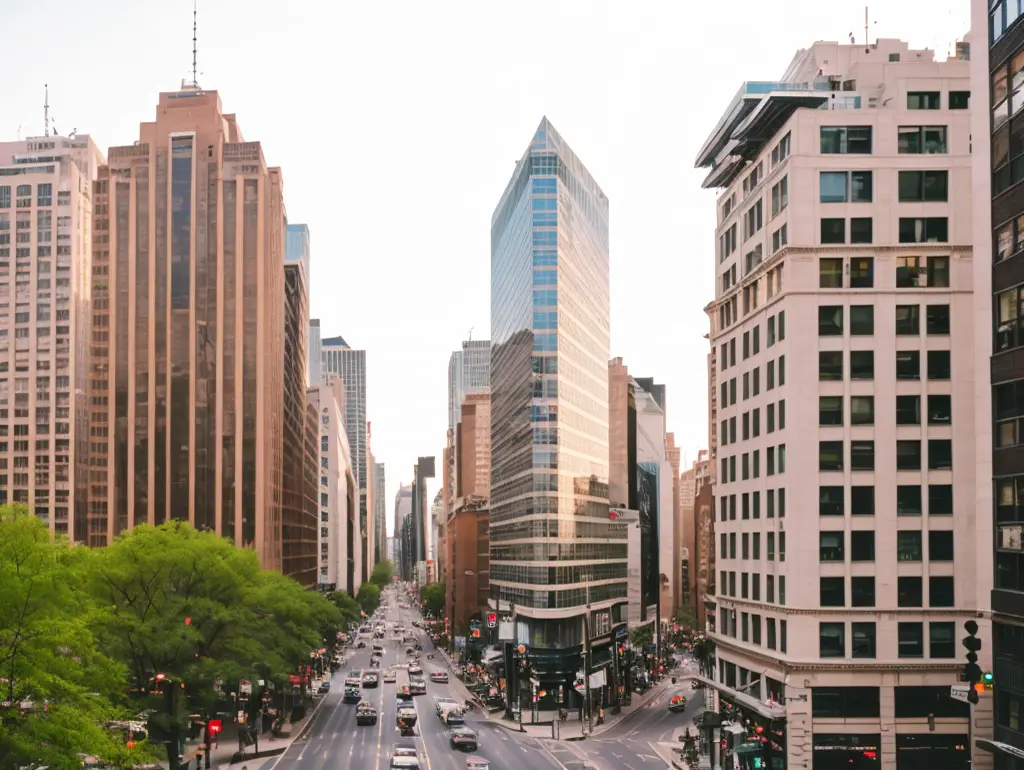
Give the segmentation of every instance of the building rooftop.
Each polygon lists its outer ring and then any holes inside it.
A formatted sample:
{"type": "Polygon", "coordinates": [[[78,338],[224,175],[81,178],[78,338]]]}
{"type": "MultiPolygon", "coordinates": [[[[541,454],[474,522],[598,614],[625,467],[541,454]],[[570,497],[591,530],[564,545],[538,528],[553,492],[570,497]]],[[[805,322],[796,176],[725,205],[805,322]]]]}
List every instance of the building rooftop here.
{"type": "Polygon", "coordinates": [[[323,347],[332,347],[330,346],[348,348],[350,347],[343,337],[339,336],[331,337],[322,338],[321,343],[323,347]]]}

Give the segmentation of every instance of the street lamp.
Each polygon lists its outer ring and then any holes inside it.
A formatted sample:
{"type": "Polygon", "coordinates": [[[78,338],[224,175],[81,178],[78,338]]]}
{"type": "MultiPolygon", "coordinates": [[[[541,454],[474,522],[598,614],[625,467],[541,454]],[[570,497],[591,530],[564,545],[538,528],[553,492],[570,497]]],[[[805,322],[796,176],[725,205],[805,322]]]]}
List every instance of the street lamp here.
{"type": "Polygon", "coordinates": [[[592,735],[593,729],[592,707],[590,684],[590,674],[592,662],[591,635],[591,608],[590,585],[592,574],[588,573],[582,576],[586,582],[586,612],[584,618],[584,639],[585,643],[584,654],[584,681],[587,721],[587,733],[592,735]]]}

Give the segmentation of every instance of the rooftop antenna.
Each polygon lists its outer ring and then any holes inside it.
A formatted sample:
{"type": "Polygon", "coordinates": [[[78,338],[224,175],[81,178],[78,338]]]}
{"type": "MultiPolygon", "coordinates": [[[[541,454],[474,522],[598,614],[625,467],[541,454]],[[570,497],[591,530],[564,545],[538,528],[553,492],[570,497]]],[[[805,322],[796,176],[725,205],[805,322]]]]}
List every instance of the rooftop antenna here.
{"type": "Polygon", "coordinates": [[[44,84],[45,93],[44,106],[44,137],[50,137],[50,119],[49,114],[48,91],[48,84],[44,84]]]}
{"type": "Polygon", "coordinates": [[[197,0],[194,0],[193,19],[193,63],[192,71],[193,77],[193,87],[197,89],[199,88],[197,76],[197,0]]]}
{"type": "Polygon", "coordinates": [[[468,341],[472,342],[472,337],[473,327],[471,327],[468,334],[468,341]]]}
{"type": "Polygon", "coordinates": [[[864,28],[865,32],[865,45],[868,46],[870,45],[869,38],[869,10],[868,6],[865,6],[865,24],[864,28]]]}

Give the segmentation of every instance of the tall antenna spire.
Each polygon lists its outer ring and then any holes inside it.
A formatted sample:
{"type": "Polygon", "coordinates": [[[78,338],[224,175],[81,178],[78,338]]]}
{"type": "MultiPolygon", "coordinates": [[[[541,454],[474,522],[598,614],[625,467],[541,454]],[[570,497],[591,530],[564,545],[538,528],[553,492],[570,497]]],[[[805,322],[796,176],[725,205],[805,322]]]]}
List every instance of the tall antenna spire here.
{"type": "Polygon", "coordinates": [[[50,134],[49,102],[48,104],[48,84],[44,84],[45,93],[44,106],[44,136],[49,138],[50,134]]]}
{"type": "Polygon", "coordinates": [[[193,79],[193,87],[198,88],[199,87],[197,77],[197,0],[194,0],[193,23],[193,65],[192,69],[193,79]]]}

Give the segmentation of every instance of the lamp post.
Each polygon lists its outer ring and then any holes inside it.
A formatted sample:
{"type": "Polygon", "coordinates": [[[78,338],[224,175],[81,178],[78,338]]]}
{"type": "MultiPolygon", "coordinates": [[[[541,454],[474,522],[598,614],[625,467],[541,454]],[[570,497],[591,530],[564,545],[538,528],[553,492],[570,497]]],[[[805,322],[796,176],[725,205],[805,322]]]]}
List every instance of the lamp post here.
{"type": "Polygon", "coordinates": [[[591,577],[589,573],[585,578],[587,582],[586,591],[586,612],[584,619],[585,648],[584,653],[584,681],[587,721],[587,734],[592,734],[593,729],[592,708],[590,684],[590,680],[592,661],[591,636],[591,612],[590,583],[591,577]]]}

